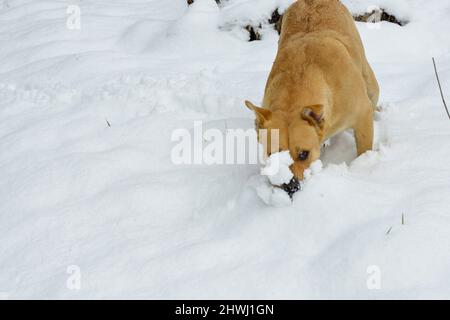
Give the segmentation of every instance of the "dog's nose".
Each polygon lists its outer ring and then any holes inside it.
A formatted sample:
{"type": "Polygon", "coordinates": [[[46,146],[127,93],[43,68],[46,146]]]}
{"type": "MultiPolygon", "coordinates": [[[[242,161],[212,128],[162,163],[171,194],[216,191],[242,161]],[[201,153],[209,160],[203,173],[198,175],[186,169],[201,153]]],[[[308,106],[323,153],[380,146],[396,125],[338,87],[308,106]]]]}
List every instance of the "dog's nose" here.
{"type": "Polygon", "coordinates": [[[294,177],[291,180],[288,184],[283,184],[282,187],[284,191],[288,193],[292,200],[294,194],[300,190],[301,188],[299,181],[294,177]]]}

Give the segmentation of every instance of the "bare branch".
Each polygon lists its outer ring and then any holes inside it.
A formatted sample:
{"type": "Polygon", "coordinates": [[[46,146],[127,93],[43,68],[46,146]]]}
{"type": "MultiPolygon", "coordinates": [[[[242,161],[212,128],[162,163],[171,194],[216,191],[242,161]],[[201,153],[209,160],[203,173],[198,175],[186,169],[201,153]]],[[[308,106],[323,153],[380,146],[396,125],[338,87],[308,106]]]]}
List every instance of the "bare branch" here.
{"type": "Polygon", "coordinates": [[[441,95],[442,100],[447,113],[449,120],[450,118],[450,113],[447,106],[444,95],[442,89],[442,88],[439,77],[435,60],[434,56],[433,59],[432,57],[435,72],[441,95]]]}

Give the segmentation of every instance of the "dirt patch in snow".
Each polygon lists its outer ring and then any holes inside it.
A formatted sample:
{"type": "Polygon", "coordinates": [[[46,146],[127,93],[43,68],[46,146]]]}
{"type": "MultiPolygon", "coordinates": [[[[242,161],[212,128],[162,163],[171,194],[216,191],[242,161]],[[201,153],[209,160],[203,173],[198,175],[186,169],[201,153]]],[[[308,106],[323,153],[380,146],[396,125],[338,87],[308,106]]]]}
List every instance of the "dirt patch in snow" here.
{"type": "Polygon", "coordinates": [[[257,26],[259,27],[254,27],[250,25],[248,25],[244,28],[249,32],[249,39],[250,43],[252,41],[261,40],[261,35],[259,31],[261,29],[261,25],[257,26]]]}
{"type": "Polygon", "coordinates": [[[363,22],[368,23],[375,23],[383,21],[385,21],[403,26],[407,24],[409,22],[398,19],[396,16],[388,13],[385,9],[381,8],[376,8],[372,10],[371,11],[364,14],[356,15],[353,16],[355,21],[363,22]]]}

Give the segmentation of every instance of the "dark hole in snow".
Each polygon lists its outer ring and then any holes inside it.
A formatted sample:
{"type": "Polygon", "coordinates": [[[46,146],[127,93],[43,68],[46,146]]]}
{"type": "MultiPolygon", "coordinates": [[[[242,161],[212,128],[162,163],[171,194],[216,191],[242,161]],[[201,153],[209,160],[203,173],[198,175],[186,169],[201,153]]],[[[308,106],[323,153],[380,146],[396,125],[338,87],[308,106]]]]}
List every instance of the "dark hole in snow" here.
{"type": "Polygon", "coordinates": [[[249,39],[250,43],[252,41],[261,40],[261,36],[259,32],[258,33],[258,29],[250,25],[249,25],[244,28],[249,32],[249,39]]]}
{"type": "Polygon", "coordinates": [[[292,200],[295,193],[301,190],[301,186],[297,179],[293,178],[292,178],[290,182],[288,184],[284,184],[282,187],[283,190],[288,194],[291,199],[292,200]]]}
{"type": "Polygon", "coordinates": [[[277,8],[272,14],[270,20],[269,18],[269,23],[272,24],[274,24],[278,22],[281,17],[281,14],[280,16],[279,12],[277,8]]]}
{"type": "MultiPolygon", "coordinates": [[[[267,22],[271,25],[273,25],[275,30],[280,34],[281,30],[282,14],[281,16],[277,8],[276,10],[272,12],[271,17],[267,22]]],[[[248,25],[244,28],[249,32],[249,41],[261,40],[261,36],[259,32],[259,31],[262,27],[262,23],[257,26],[248,25]]]]}
{"type": "MultiPolygon", "coordinates": [[[[187,0],[187,4],[189,5],[193,4],[195,0],[187,0]]],[[[215,2],[218,4],[216,5],[220,5],[222,0],[215,0],[215,2]]]]}
{"type": "Polygon", "coordinates": [[[272,14],[271,19],[268,20],[269,24],[273,24],[275,29],[280,35],[281,31],[282,17],[283,17],[279,12],[277,8],[272,14]]]}

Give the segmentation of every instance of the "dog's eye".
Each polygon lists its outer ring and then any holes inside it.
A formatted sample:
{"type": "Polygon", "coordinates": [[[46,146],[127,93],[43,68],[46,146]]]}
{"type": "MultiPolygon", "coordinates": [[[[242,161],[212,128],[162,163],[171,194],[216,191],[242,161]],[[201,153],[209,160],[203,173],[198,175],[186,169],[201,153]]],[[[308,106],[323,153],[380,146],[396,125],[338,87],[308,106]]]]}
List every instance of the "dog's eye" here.
{"type": "Polygon", "coordinates": [[[301,151],[298,156],[298,158],[300,161],[304,161],[308,158],[309,154],[309,151],[305,150],[306,151],[301,151]]]}

